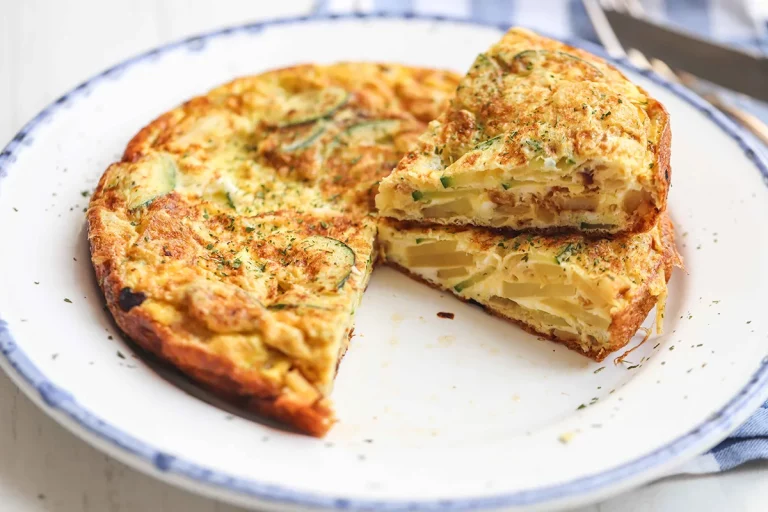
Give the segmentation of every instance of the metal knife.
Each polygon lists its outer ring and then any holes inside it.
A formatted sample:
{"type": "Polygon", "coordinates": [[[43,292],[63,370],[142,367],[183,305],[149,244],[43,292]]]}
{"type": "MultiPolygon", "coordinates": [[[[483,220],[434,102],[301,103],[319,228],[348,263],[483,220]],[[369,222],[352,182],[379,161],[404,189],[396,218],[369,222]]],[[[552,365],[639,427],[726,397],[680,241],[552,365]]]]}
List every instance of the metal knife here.
{"type": "Polygon", "coordinates": [[[650,58],[655,57],[667,63],[670,67],[682,70],[713,83],[764,101],[768,101],[768,58],[755,52],[744,51],[713,43],[681,31],[657,25],[645,20],[618,11],[606,10],[605,14],[624,48],[636,48],[650,58]]]}

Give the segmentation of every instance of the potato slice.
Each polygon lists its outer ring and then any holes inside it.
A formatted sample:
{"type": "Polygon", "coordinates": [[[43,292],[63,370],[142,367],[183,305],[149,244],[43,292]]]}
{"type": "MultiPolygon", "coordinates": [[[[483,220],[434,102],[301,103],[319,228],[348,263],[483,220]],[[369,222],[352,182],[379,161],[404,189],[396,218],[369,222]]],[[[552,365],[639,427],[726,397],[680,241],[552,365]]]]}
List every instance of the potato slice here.
{"type": "Polygon", "coordinates": [[[408,265],[412,267],[430,267],[441,268],[471,265],[473,262],[473,256],[465,252],[450,252],[452,253],[429,254],[410,256],[408,258],[408,265]]]}
{"type": "Polygon", "coordinates": [[[553,334],[560,339],[570,341],[574,341],[579,342],[580,338],[578,334],[562,329],[554,328],[553,330],[553,334]]]}
{"type": "Polygon", "coordinates": [[[535,276],[545,277],[552,280],[561,281],[567,274],[565,267],[554,264],[539,262],[529,262],[529,267],[535,276]]]}
{"type": "Polygon", "coordinates": [[[440,269],[437,273],[437,278],[447,279],[466,276],[469,275],[469,270],[465,267],[456,267],[454,268],[440,269]]]}
{"type": "Polygon", "coordinates": [[[458,242],[455,240],[444,240],[442,241],[436,241],[424,244],[410,246],[406,248],[406,255],[409,257],[438,254],[442,253],[453,252],[456,250],[458,242]]]}
{"type": "Polygon", "coordinates": [[[571,325],[563,318],[544,311],[531,309],[522,306],[513,300],[498,296],[491,296],[489,302],[494,305],[500,307],[520,311],[525,311],[530,317],[550,326],[568,327],[571,325]]]}
{"type": "Polygon", "coordinates": [[[588,196],[586,197],[570,197],[560,198],[558,201],[559,205],[564,209],[569,210],[581,210],[592,211],[596,210],[599,205],[599,198],[596,196],[588,196]]]}
{"type": "Polygon", "coordinates": [[[574,273],[573,279],[579,287],[580,293],[594,304],[602,307],[606,305],[610,299],[610,297],[604,297],[600,292],[589,280],[585,279],[577,273],[574,273]]]}
{"type": "Polygon", "coordinates": [[[560,311],[564,312],[588,325],[595,327],[602,330],[606,330],[610,327],[611,319],[600,316],[587,312],[580,306],[565,300],[553,298],[542,300],[542,303],[554,308],[560,311]]]}
{"type": "Polygon", "coordinates": [[[455,216],[468,215],[471,213],[472,209],[471,201],[467,197],[463,197],[450,202],[426,207],[422,210],[423,216],[427,217],[442,218],[455,216]]]}
{"type": "Polygon", "coordinates": [[[504,214],[509,215],[516,215],[527,214],[531,210],[531,206],[526,204],[520,205],[500,205],[497,207],[497,211],[504,214]]]}
{"type": "Polygon", "coordinates": [[[422,197],[425,199],[439,200],[444,199],[452,199],[466,197],[474,195],[478,195],[484,192],[483,190],[460,190],[427,191],[423,193],[422,197]]]}
{"type": "Polygon", "coordinates": [[[576,294],[577,290],[575,286],[564,284],[553,284],[527,283],[513,283],[505,281],[502,285],[502,296],[509,298],[532,297],[555,297],[572,296],[576,294]]]}

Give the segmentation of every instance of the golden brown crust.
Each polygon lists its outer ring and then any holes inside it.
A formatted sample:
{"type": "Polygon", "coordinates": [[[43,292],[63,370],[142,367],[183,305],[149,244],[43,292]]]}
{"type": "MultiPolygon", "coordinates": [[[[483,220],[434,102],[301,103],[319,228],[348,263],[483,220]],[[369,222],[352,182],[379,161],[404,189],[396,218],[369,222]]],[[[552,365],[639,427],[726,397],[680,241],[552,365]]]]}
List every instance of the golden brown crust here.
{"type": "MultiPolygon", "coordinates": [[[[323,436],[335,421],[329,399],[313,390],[310,398],[233,360],[232,353],[211,348],[210,335],[240,333],[259,326],[265,314],[263,304],[251,303],[236,295],[226,298],[210,294],[194,304],[188,294],[181,300],[167,298],[180,283],[188,285],[186,272],[202,260],[222,264],[203,250],[209,240],[180,221],[188,218],[204,226],[204,232],[247,229],[227,213],[205,215],[176,190],[148,202],[143,214],[136,216],[116,189],[115,177],[122,170],[159,152],[184,160],[187,151],[173,146],[192,120],[210,113],[234,114],[226,127],[236,133],[236,122],[247,122],[247,91],[254,89],[254,76],[232,82],[160,116],[132,137],[120,162],[110,167],[100,180],[87,215],[92,261],[108,306],[119,327],[140,346],[172,364],[220,396],[247,409],[276,419],[312,435],[323,436]],[[132,291],[136,276],[125,272],[126,254],[135,249],[151,252],[154,233],[164,242],[159,256],[182,264],[163,286],[165,295],[153,305],[172,305],[182,318],[175,323],[158,321],[158,313],[142,306],[144,290],[132,291]],[[121,218],[107,226],[106,214],[121,218]]],[[[294,66],[262,75],[285,82],[280,87],[302,87],[291,82],[360,87],[348,103],[357,117],[354,122],[373,120],[399,121],[402,129],[390,147],[366,149],[360,165],[348,164],[361,159],[347,158],[346,163],[330,162],[319,176],[313,158],[277,151],[286,140],[262,140],[257,151],[249,149],[248,158],[261,158],[285,180],[319,180],[318,188],[323,201],[348,192],[332,221],[303,222],[289,211],[268,211],[269,216],[291,218],[293,232],[301,236],[326,236],[363,231],[373,221],[369,216],[377,179],[387,174],[408,145],[426,122],[437,116],[458,78],[449,73],[384,64],[341,64],[324,76],[317,66],[294,66]],[[376,90],[375,84],[355,82],[367,73],[386,75],[387,91],[376,90]],[[357,65],[366,72],[355,73],[357,65]]],[[[610,351],[626,344],[655,302],[646,288],[612,324],[610,351]]],[[[669,182],[669,128],[665,111],[658,105],[665,117],[657,155],[655,181],[667,180],[658,192],[666,205],[666,188],[669,182]]],[[[531,332],[557,341],[600,361],[608,352],[586,352],[574,341],[560,340],[548,333],[540,333],[519,322],[511,320],[531,332]]],[[[280,260],[280,248],[267,244],[247,246],[255,258],[280,260]]],[[[310,275],[317,275],[319,262],[305,258],[300,267],[310,275]]],[[[190,147],[192,156],[206,163],[206,148],[196,143],[190,147]]],[[[294,360],[292,368],[312,382],[311,369],[294,360]]],[[[261,298],[275,305],[278,285],[261,298]]],[[[334,355],[335,370],[347,347],[343,342],[334,355]]],[[[281,127],[268,133],[281,137],[295,127],[281,127]]],[[[230,280],[244,273],[237,265],[228,269],[230,280]]],[[[346,240],[359,255],[366,250],[355,245],[357,238],[346,240]]],[[[205,165],[193,164],[187,168],[197,173],[205,165]]],[[[255,212],[249,219],[263,219],[264,212],[255,212]]],[[[279,346],[288,342],[278,334],[279,346]]],[[[162,267],[156,267],[156,274],[165,275],[162,267]]],[[[275,355],[273,345],[263,349],[275,355]]],[[[664,247],[674,253],[673,242],[664,247]]],[[[489,313],[504,317],[489,307],[489,313]]]]}
{"type": "Polygon", "coordinates": [[[276,419],[314,436],[323,436],[335,422],[332,410],[327,400],[319,400],[311,404],[298,403],[285,396],[268,381],[253,372],[244,372],[234,365],[232,361],[196,345],[179,343],[171,329],[155,320],[140,308],[135,307],[126,312],[119,305],[119,293],[125,288],[115,267],[115,260],[106,256],[113,248],[111,243],[103,241],[105,230],[97,217],[89,215],[89,232],[94,233],[90,241],[92,258],[103,261],[94,265],[97,280],[103,290],[107,306],[121,330],[132,340],[161,359],[170,363],[221,397],[253,411],[276,419]]]}
{"type": "Polygon", "coordinates": [[[376,200],[381,214],[400,220],[426,220],[443,225],[471,225],[548,234],[589,231],[594,236],[641,233],[650,230],[665,207],[669,181],[670,118],[664,107],[610,64],[582,50],[537,35],[527,30],[513,28],[485,53],[479,55],[457,89],[451,104],[420,138],[419,143],[382,182],[376,200]]]}
{"type": "Polygon", "coordinates": [[[665,283],[671,278],[673,268],[680,265],[680,259],[674,241],[674,229],[671,221],[665,213],[660,219],[662,251],[662,259],[652,276],[649,276],[640,292],[636,294],[635,300],[614,318],[609,330],[611,334],[611,342],[601,354],[588,355],[599,362],[608,354],[624,346],[629,342],[651,310],[657,303],[657,297],[650,293],[650,285],[658,274],[663,273],[665,283]]]}
{"type": "Polygon", "coordinates": [[[654,165],[655,174],[654,181],[657,185],[656,189],[657,199],[655,211],[656,215],[649,215],[645,222],[638,223],[636,232],[643,232],[649,230],[656,222],[659,216],[666,211],[668,194],[672,176],[671,159],[671,125],[669,121],[669,115],[665,107],[661,104],[654,101],[654,107],[650,109],[652,113],[658,110],[658,114],[659,122],[662,127],[661,133],[656,151],[656,159],[654,165]]]}
{"type": "MultiPolygon", "coordinates": [[[[302,323],[278,325],[294,331],[306,324],[315,333],[322,325],[322,308],[300,315],[282,307],[264,313],[263,305],[244,303],[236,293],[225,300],[213,294],[192,305],[189,292],[180,298],[174,294],[201,265],[214,265],[206,280],[225,274],[233,285],[243,276],[245,264],[232,265],[233,255],[215,261],[209,248],[221,238],[222,253],[236,234],[261,233],[253,227],[269,216],[300,237],[323,236],[343,239],[358,256],[359,275],[353,286],[362,289],[367,282],[366,263],[359,258],[372,250],[375,227],[370,216],[369,191],[353,190],[349,183],[321,175],[328,183],[321,186],[324,200],[350,188],[349,197],[342,200],[340,210],[326,218],[270,209],[249,215],[249,226],[225,212],[209,206],[205,212],[195,204],[200,196],[173,191],[144,204],[138,213],[129,208],[115,178],[133,171],[130,166],[160,152],[182,162],[188,150],[197,161],[206,164],[205,141],[179,148],[178,139],[195,128],[189,123],[210,114],[227,118],[225,130],[238,130],[236,123],[249,123],[247,102],[255,96],[270,97],[259,87],[295,87],[331,83],[354,91],[347,105],[352,114],[375,119],[397,118],[407,133],[423,129],[424,123],[435,116],[459,79],[449,72],[384,64],[346,63],[326,67],[302,65],[235,80],[158,117],[130,139],[120,163],[113,164],[101,178],[90,204],[87,219],[92,261],[108,307],[119,327],[137,344],[175,366],[218,395],[241,406],[315,436],[323,436],[335,421],[331,404],[318,387],[305,393],[291,389],[291,382],[271,379],[234,359],[234,352],[212,348],[210,340],[218,335],[238,335],[260,325],[263,314],[284,319],[302,315],[302,323]],[[125,265],[132,250],[164,259],[146,266],[165,281],[158,293],[135,287],[138,271],[125,265]],[[160,321],[157,314],[169,312],[182,316],[173,321],[160,321]],[[228,265],[226,274],[216,272],[216,263],[228,265]],[[146,300],[159,307],[151,311],[142,303],[146,300]],[[187,221],[203,227],[201,231],[188,228],[187,221]],[[166,272],[165,262],[181,264],[166,272]],[[254,311],[242,311],[243,303],[254,311]]],[[[350,169],[339,164],[334,168],[359,180],[352,184],[365,186],[390,170],[405,150],[394,144],[386,147],[367,146],[363,163],[350,169]],[[395,157],[388,169],[384,167],[390,152],[395,157]]],[[[256,239],[246,247],[252,257],[285,265],[284,250],[256,239]]],[[[312,371],[302,360],[293,360],[291,367],[304,376],[297,379],[314,385],[312,371]]],[[[320,262],[307,256],[297,262],[304,274],[317,275],[320,262]]],[[[290,357],[269,345],[258,350],[281,362],[290,357]]],[[[273,305],[279,287],[275,285],[258,298],[273,305]]],[[[347,349],[345,342],[332,356],[331,380],[337,363],[347,349]]],[[[200,173],[201,164],[178,164],[185,172],[200,173]]],[[[315,350],[318,340],[305,336],[309,350],[315,350]]],[[[280,345],[286,342],[279,332],[272,341],[280,345]]],[[[258,131],[264,128],[259,125],[249,129],[258,131]]]]}

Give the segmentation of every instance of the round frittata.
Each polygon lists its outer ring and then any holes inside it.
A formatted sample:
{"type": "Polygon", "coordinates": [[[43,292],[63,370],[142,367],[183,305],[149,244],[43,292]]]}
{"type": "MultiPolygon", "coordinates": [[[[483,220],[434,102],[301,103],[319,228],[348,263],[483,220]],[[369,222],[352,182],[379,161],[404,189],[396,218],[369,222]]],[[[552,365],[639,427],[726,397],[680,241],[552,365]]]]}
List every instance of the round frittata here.
{"type": "Polygon", "coordinates": [[[121,161],[107,168],[93,196],[87,214],[92,260],[109,308],[120,328],[134,341],[228,399],[316,436],[327,432],[334,420],[328,394],[351,333],[353,316],[369,277],[375,257],[376,221],[371,212],[378,181],[388,174],[453,94],[460,78],[449,72],[387,64],[345,63],[327,66],[302,65],[235,80],[160,116],[131,139],[121,161]]]}

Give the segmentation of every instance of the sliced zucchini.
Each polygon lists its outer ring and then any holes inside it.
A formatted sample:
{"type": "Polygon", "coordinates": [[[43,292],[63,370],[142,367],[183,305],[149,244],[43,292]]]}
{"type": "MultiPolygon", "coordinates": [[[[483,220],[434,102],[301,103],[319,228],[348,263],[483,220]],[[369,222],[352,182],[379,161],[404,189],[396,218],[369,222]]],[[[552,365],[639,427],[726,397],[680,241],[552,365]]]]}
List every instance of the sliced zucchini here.
{"type": "Polygon", "coordinates": [[[513,62],[520,62],[524,64],[525,69],[529,71],[532,69],[533,65],[532,59],[536,57],[546,58],[548,56],[553,55],[557,55],[569,58],[576,61],[586,64],[592,68],[601,76],[603,75],[602,71],[593,64],[577,56],[567,52],[561,51],[553,51],[542,49],[538,50],[528,49],[520,52],[513,57],[513,62]],[[527,58],[528,62],[524,62],[527,58]]]}
{"type": "Polygon", "coordinates": [[[285,152],[292,152],[306,149],[315,143],[327,130],[326,123],[320,122],[316,122],[312,129],[304,136],[300,136],[295,140],[281,146],[281,150],[285,152]]]}
{"type": "Polygon", "coordinates": [[[129,191],[127,201],[130,210],[149,205],[153,200],[170,192],[175,188],[177,179],[177,165],[170,155],[159,153],[138,164],[133,176],[135,184],[129,191]]]}
{"type": "Polygon", "coordinates": [[[502,184],[502,189],[507,190],[523,186],[537,185],[537,181],[527,180],[519,180],[512,178],[507,178],[502,184]]]}
{"type": "Polygon", "coordinates": [[[298,125],[329,117],[346,104],[349,98],[349,93],[344,89],[337,87],[328,87],[324,89],[296,94],[289,98],[282,109],[284,113],[277,124],[280,127],[285,127],[298,125]]]}
{"type": "Polygon", "coordinates": [[[231,208],[236,209],[236,206],[232,196],[232,192],[227,191],[225,194],[226,199],[227,203],[231,208]]]}
{"type": "Polygon", "coordinates": [[[356,262],[355,252],[346,244],[338,240],[325,236],[315,235],[302,241],[299,246],[307,265],[318,269],[313,282],[324,289],[341,289],[348,279],[356,262]]]}
{"type": "Polygon", "coordinates": [[[400,121],[395,119],[382,119],[365,121],[352,125],[342,132],[337,138],[337,142],[343,144],[375,144],[391,137],[397,133],[400,127],[400,121]]]}
{"type": "Polygon", "coordinates": [[[484,280],[491,275],[492,272],[488,271],[483,271],[475,274],[469,278],[459,283],[454,286],[454,290],[457,292],[461,292],[467,289],[484,280]]]}
{"type": "Polygon", "coordinates": [[[241,193],[240,189],[237,187],[227,175],[223,175],[218,179],[209,184],[203,194],[203,198],[207,201],[217,204],[220,208],[229,208],[237,210],[238,197],[241,193]]]}
{"type": "Polygon", "coordinates": [[[502,139],[503,135],[498,135],[479,143],[473,147],[473,150],[483,151],[493,146],[497,142],[502,139]]]}
{"type": "MultiPolygon", "coordinates": [[[[468,73],[481,87],[487,87],[493,89],[497,89],[500,84],[500,80],[502,76],[502,71],[495,59],[494,59],[483,53],[478,55],[468,73]]],[[[466,95],[470,92],[462,90],[466,95]]]]}

